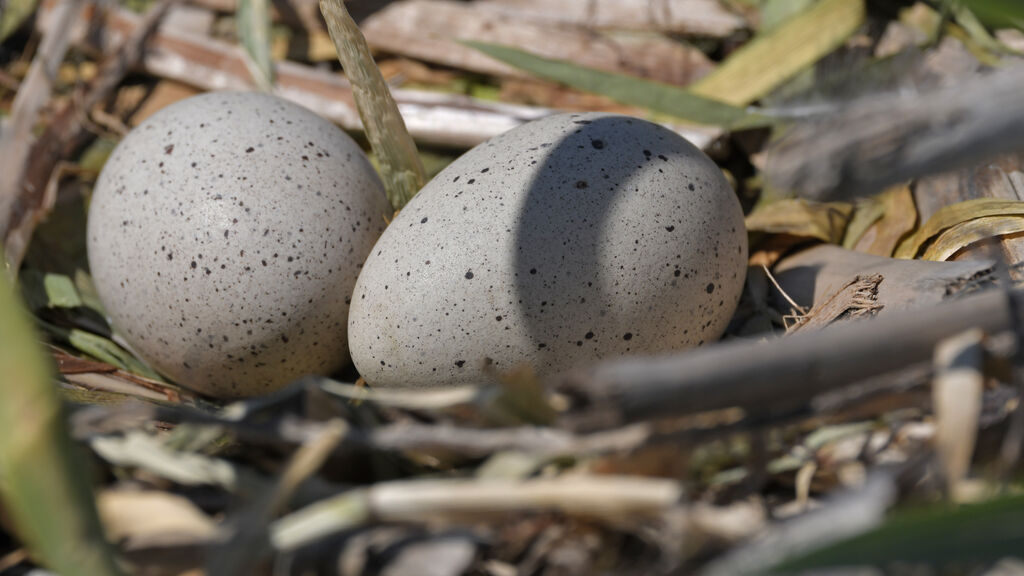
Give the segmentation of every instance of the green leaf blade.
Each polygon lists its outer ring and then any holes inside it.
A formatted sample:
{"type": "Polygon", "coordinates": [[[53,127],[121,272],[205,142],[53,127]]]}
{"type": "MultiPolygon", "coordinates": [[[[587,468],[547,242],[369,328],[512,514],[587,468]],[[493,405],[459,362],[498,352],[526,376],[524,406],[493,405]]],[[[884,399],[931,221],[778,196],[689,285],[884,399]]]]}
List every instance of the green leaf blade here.
{"type": "Polygon", "coordinates": [[[248,63],[255,81],[261,90],[267,91],[271,90],[274,84],[274,69],[271,57],[270,39],[271,24],[268,0],[238,0],[238,7],[236,16],[237,32],[246,53],[248,63]]]}
{"type": "Polygon", "coordinates": [[[511,47],[465,40],[463,43],[495,59],[528,72],[538,77],[589,92],[603,95],[625,104],[636,106],[699,124],[720,126],[734,129],[770,125],[770,120],[747,110],[694,94],[689,90],[649,80],[583,67],[572,63],[544,58],[511,47]]]}
{"type": "Polygon", "coordinates": [[[866,9],[864,0],[822,0],[805,11],[791,18],[765,34],[759,36],[732,54],[712,73],[695,83],[692,89],[693,93],[737,106],[747,105],[761,98],[842,45],[865,21],[866,9]]]}
{"type": "Polygon", "coordinates": [[[89,576],[114,576],[120,574],[104,538],[80,455],[69,437],[49,362],[36,344],[36,336],[27,315],[17,300],[7,275],[0,273],[0,363],[4,376],[0,383],[0,497],[19,537],[38,559],[56,573],[89,576]]]}
{"type": "Polygon", "coordinates": [[[981,562],[1019,555],[1024,548],[1024,496],[1016,495],[958,507],[945,506],[909,512],[894,517],[876,529],[779,564],[770,572],[775,573],[797,573],[808,570],[844,566],[880,565],[895,562],[926,563],[931,565],[981,562]]]}

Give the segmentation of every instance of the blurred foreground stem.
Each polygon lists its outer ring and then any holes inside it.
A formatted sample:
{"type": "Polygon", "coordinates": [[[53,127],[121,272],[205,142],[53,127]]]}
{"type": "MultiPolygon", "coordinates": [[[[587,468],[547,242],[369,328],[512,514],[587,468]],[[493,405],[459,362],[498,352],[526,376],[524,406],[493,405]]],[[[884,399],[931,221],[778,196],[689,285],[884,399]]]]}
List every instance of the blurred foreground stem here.
{"type": "Polygon", "coordinates": [[[104,539],[82,462],[68,435],[62,409],[48,361],[36,344],[36,336],[7,276],[0,273],[0,374],[4,375],[0,383],[0,493],[3,508],[12,522],[14,530],[35,559],[62,576],[103,576],[120,574],[104,539]]]}
{"type": "Polygon", "coordinates": [[[237,12],[237,32],[246,52],[246,62],[249,66],[254,80],[260,89],[268,92],[272,91],[274,83],[274,68],[271,56],[270,46],[271,24],[269,0],[239,0],[237,12]]]}
{"type": "Polygon", "coordinates": [[[427,181],[425,171],[415,145],[384,80],[371,55],[368,44],[344,6],[342,0],[320,0],[320,6],[345,73],[352,85],[356,104],[369,141],[379,160],[382,175],[389,200],[395,210],[400,210],[427,181]]]}

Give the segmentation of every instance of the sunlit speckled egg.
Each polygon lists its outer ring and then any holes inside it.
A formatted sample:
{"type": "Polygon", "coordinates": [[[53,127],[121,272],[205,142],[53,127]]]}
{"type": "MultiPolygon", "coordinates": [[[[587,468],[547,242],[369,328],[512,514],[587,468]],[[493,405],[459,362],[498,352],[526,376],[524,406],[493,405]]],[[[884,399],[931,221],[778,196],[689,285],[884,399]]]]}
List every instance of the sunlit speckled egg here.
{"type": "Polygon", "coordinates": [[[374,247],[357,281],[349,318],[350,349],[357,368],[369,383],[381,386],[430,388],[484,381],[484,367],[500,371],[529,365],[542,376],[607,357],[667,352],[699,345],[720,337],[735,310],[745,280],[747,243],[741,206],[719,168],[697,148],[672,131],[641,119],[600,113],[557,115],[526,124],[472,149],[435,177],[400,213],[374,247]]]}
{"type": "Polygon", "coordinates": [[[390,211],[380,181],[359,146],[339,128],[299,105],[262,93],[226,92],[202,94],[173,104],[146,120],[123,139],[104,167],[93,193],[88,220],[88,254],[97,290],[116,330],[157,370],[182,385],[216,397],[245,397],[272,391],[305,374],[325,374],[348,362],[346,327],[350,295],[363,262],[385,226],[390,211]]]}

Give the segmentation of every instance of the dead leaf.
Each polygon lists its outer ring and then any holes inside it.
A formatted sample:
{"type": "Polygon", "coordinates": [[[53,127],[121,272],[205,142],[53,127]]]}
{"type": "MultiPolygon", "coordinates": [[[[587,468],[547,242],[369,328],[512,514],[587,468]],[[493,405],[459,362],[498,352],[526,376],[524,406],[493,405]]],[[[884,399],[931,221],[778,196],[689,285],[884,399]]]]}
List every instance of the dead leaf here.
{"type": "Polygon", "coordinates": [[[1024,202],[1012,200],[1006,200],[986,198],[977,198],[945,206],[934,213],[928,221],[910,237],[900,243],[894,255],[898,258],[915,258],[928,241],[956,225],[979,218],[995,216],[1024,216],[1024,202]]]}
{"type": "Polygon", "coordinates": [[[912,192],[908,185],[901,185],[888,190],[877,197],[881,205],[882,217],[865,230],[864,234],[854,243],[855,250],[880,256],[891,257],[898,244],[906,235],[912,231],[918,219],[918,215],[912,192]]]}
{"type": "Polygon", "coordinates": [[[937,237],[924,253],[921,259],[943,261],[949,259],[962,249],[981,241],[997,237],[1024,232],[1024,217],[1018,216],[994,216],[974,219],[957,225],[950,228],[937,237]]]}
{"type": "Polygon", "coordinates": [[[746,218],[747,231],[781,234],[818,239],[827,243],[836,244],[841,243],[848,223],[853,213],[853,205],[845,202],[818,203],[800,199],[784,199],[756,209],[746,218]]]}
{"type": "Polygon", "coordinates": [[[871,227],[884,216],[885,208],[881,199],[881,194],[858,201],[855,205],[853,214],[846,229],[842,245],[845,249],[854,249],[855,244],[862,240],[864,236],[871,227]]]}

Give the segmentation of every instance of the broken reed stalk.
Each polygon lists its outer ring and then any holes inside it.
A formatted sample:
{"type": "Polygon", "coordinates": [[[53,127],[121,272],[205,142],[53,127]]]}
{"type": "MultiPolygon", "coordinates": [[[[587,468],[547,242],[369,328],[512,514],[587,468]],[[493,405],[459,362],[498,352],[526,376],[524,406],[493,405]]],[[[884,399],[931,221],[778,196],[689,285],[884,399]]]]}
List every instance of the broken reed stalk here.
{"type": "Polygon", "coordinates": [[[0,365],[4,373],[0,393],[0,493],[3,509],[18,537],[41,563],[59,574],[91,576],[112,576],[120,574],[104,538],[88,482],[89,475],[77,447],[70,440],[60,399],[54,385],[51,367],[36,343],[37,338],[28,315],[17,300],[14,287],[4,274],[0,274],[0,365]]]}
{"type": "Polygon", "coordinates": [[[600,519],[619,523],[638,518],[648,518],[664,512],[679,503],[682,493],[680,484],[674,480],[628,477],[599,476],[528,480],[419,480],[383,482],[361,490],[355,490],[318,502],[281,519],[271,527],[271,543],[280,551],[292,550],[332,533],[358,526],[371,521],[420,523],[447,520],[477,521],[532,511],[556,510],[572,516],[600,519]]]}
{"type": "MultiPolygon", "coordinates": [[[[581,435],[558,429],[535,426],[508,427],[495,429],[459,427],[448,424],[427,424],[401,422],[368,428],[352,428],[347,430],[336,451],[360,450],[436,452],[473,458],[485,457],[502,451],[518,451],[548,457],[585,456],[634,450],[655,438],[655,430],[646,423],[581,435]]],[[[108,408],[102,407],[76,413],[72,421],[73,437],[85,442],[101,435],[133,429],[139,422],[151,420],[178,424],[187,423],[222,427],[244,442],[273,445],[290,444],[305,445],[320,438],[328,425],[320,422],[281,421],[272,425],[261,423],[255,424],[182,406],[159,406],[140,403],[108,408]]]]}
{"type": "Polygon", "coordinates": [[[871,194],[891,185],[929,174],[963,168],[1003,153],[1024,150],[1024,68],[1017,65],[922,94],[894,93],[867,97],[847,104],[837,112],[830,112],[826,119],[813,119],[795,126],[770,149],[766,164],[769,178],[781,189],[796,190],[809,198],[824,200],[871,194]]]}
{"type": "MultiPolygon", "coordinates": [[[[394,90],[393,94],[408,129],[417,141],[450,148],[469,148],[531,120],[549,116],[557,111],[548,108],[484,100],[459,94],[449,94],[424,90],[394,90]]],[[[203,91],[253,89],[252,79],[246,68],[245,59],[235,45],[191,32],[169,21],[153,34],[139,67],[150,75],[183,83],[203,91]]],[[[334,73],[289,61],[275,62],[275,91],[279,96],[295,101],[351,131],[359,131],[363,129],[351,92],[351,83],[334,73]]],[[[110,38],[132,34],[140,25],[141,17],[125,9],[112,7],[100,18],[110,38]]],[[[704,150],[719,142],[723,132],[717,127],[675,124],[664,124],[704,150]]],[[[52,27],[53,8],[44,5],[37,20],[37,30],[43,34],[52,27]]],[[[81,42],[84,37],[83,26],[73,32],[73,42],[81,42]]]]}
{"type": "Polygon", "coordinates": [[[635,358],[606,362],[567,377],[563,385],[596,402],[595,415],[601,416],[603,424],[618,424],[733,407],[758,412],[803,405],[815,396],[931,359],[937,342],[975,327],[991,335],[1015,329],[1024,319],[1016,316],[1024,309],[1024,289],[1006,290],[991,290],[921,310],[901,312],[830,327],[825,330],[800,333],[766,342],[732,341],[682,354],[652,358],[635,358]]]}
{"type": "Polygon", "coordinates": [[[401,209],[427,181],[426,174],[413,139],[409,134],[397,106],[381,73],[374,62],[368,44],[344,6],[342,0],[321,0],[320,6],[329,31],[345,73],[351,83],[357,108],[371,146],[377,156],[389,200],[396,211],[401,209]]]}

